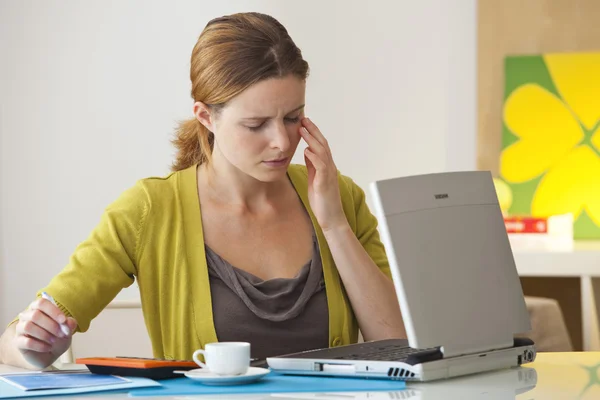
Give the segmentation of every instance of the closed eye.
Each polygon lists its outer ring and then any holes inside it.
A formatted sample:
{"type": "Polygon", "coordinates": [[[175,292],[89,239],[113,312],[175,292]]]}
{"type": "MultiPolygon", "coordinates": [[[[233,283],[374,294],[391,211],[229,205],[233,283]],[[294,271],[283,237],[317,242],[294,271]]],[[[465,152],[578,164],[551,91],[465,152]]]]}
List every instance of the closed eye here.
{"type": "Polygon", "coordinates": [[[251,131],[255,132],[260,130],[264,125],[266,123],[262,122],[261,124],[253,126],[247,126],[247,128],[251,131]]]}
{"type": "Polygon", "coordinates": [[[284,120],[289,123],[294,124],[298,122],[299,122],[300,117],[298,115],[297,117],[291,118],[285,118],[284,120]]]}
{"type": "MultiPolygon", "coordinates": [[[[263,122],[257,125],[251,126],[246,126],[249,130],[255,132],[259,131],[265,126],[266,122],[266,121],[263,122]]],[[[299,122],[301,116],[297,116],[292,118],[288,117],[284,118],[284,122],[290,124],[294,124],[299,122]]]]}

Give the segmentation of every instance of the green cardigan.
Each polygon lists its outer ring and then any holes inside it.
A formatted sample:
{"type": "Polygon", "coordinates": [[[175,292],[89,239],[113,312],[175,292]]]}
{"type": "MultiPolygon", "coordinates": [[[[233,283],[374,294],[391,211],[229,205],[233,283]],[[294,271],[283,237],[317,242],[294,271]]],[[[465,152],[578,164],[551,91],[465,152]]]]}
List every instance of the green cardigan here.
{"type": "MultiPolygon", "coordinates": [[[[143,179],[126,191],[106,209],[99,223],[87,239],[77,247],[66,267],[43,289],[52,295],[64,312],[78,321],[78,331],[83,332],[88,329],[92,320],[111,302],[121,289],[130,286],[137,278],[144,317],[155,357],[170,359],[191,359],[192,352],[208,343],[218,341],[214,326],[208,270],[206,260],[200,206],[197,190],[196,165],[187,169],[172,173],[165,177],[143,179]]],[[[310,207],[307,195],[307,171],[305,166],[290,165],[288,175],[310,216],[316,232],[321,253],[329,313],[329,342],[332,347],[357,342],[358,325],[325,238],[310,207]]],[[[373,260],[386,275],[390,276],[388,261],[377,230],[377,221],[368,208],[363,191],[350,178],[338,175],[343,208],[352,229],[373,260]]]]}

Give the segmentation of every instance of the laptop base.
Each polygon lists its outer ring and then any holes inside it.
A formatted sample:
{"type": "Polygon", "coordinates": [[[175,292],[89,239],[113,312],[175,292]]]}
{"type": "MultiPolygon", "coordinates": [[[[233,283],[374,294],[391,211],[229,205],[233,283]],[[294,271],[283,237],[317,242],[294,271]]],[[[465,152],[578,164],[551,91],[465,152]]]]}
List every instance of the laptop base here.
{"type": "Polygon", "coordinates": [[[410,355],[399,360],[378,360],[354,359],[342,358],[346,355],[352,355],[368,349],[381,348],[388,348],[392,345],[400,345],[407,344],[407,340],[393,339],[358,344],[328,349],[322,349],[287,355],[267,358],[268,366],[278,373],[298,375],[316,375],[413,381],[428,381],[448,378],[487,371],[516,367],[534,360],[536,355],[535,347],[530,339],[515,339],[513,347],[454,357],[444,358],[439,349],[416,350],[410,355]]]}

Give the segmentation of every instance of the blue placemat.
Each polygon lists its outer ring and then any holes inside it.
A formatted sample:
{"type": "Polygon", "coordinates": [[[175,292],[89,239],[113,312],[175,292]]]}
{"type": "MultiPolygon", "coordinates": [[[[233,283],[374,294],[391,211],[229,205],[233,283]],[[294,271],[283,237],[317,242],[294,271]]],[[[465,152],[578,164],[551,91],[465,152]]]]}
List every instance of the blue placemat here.
{"type": "Polygon", "coordinates": [[[0,399],[12,399],[36,397],[49,396],[59,396],[62,398],[68,395],[109,391],[127,391],[134,388],[145,388],[153,386],[160,386],[159,382],[144,378],[127,377],[131,382],[107,385],[83,387],[76,388],[60,389],[39,390],[25,391],[13,386],[6,382],[0,381],[0,399]]]}
{"type": "Polygon", "coordinates": [[[207,394],[270,393],[328,392],[377,391],[396,391],[405,389],[406,385],[404,381],[396,381],[376,379],[343,378],[331,377],[317,377],[284,375],[275,373],[271,373],[257,382],[242,385],[220,386],[213,386],[205,385],[185,377],[161,381],[161,387],[152,388],[136,389],[129,393],[129,397],[176,395],[207,394]]]}

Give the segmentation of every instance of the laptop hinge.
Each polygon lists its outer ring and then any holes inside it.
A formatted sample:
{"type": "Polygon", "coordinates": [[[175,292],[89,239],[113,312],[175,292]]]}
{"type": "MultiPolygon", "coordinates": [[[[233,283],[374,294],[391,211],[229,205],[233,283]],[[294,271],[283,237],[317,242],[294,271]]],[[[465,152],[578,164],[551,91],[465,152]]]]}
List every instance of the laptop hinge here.
{"type": "Polygon", "coordinates": [[[444,358],[449,358],[454,357],[463,356],[485,352],[513,347],[514,343],[513,339],[511,337],[510,341],[493,344],[488,343],[484,345],[474,346],[441,346],[440,350],[443,354],[444,358]]]}
{"type": "Polygon", "coordinates": [[[453,348],[448,348],[447,346],[443,346],[439,349],[442,353],[444,358],[447,358],[456,357],[468,354],[472,352],[472,349],[469,349],[468,353],[465,349],[453,348]]]}

